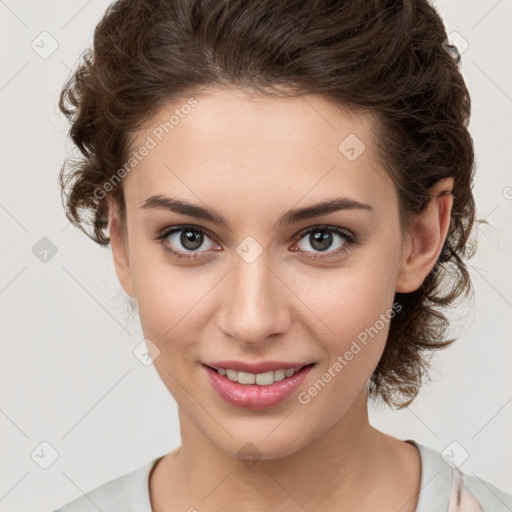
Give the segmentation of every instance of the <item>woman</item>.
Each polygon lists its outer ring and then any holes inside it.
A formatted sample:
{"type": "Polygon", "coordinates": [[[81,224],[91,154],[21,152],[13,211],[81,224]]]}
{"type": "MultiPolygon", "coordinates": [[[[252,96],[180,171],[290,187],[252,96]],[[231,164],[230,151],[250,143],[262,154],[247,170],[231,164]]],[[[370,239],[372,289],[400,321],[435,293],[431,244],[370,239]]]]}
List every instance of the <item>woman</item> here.
{"type": "Polygon", "coordinates": [[[135,298],[149,354],[161,379],[178,404],[182,446],[62,507],[59,511],[173,512],[179,510],[325,510],[427,512],[454,510],[493,512],[512,509],[512,495],[459,471],[456,458],[462,446],[451,447],[452,459],[411,439],[403,441],[378,431],[368,423],[367,399],[379,399],[397,408],[413,402],[428,368],[428,354],[449,345],[445,309],[471,288],[465,261],[473,253],[468,240],[475,216],[473,195],[474,151],[469,131],[470,97],[458,67],[461,59],[447,37],[441,18],[426,0],[367,1],[257,0],[121,0],[111,6],[97,27],[93,46],[62,92],[60,107],[72,122],[71,135],[83,158],[64,167],[61,176],[67,217],[100,245],[111,245],[117,276],[128,296],[135,298]]]}

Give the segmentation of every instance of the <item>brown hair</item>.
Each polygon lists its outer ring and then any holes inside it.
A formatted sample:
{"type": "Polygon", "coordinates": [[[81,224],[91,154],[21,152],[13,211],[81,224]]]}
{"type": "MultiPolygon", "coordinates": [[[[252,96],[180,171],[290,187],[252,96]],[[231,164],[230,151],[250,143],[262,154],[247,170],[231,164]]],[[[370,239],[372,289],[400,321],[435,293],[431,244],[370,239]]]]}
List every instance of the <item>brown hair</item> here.
{"type": "Polygon", "coordinates": [[[96,194],[126,161],[134,132],[161,107],[179,96],[205,91],[212,85],[230,86],[264,95],[317,93],[353,111],[369,112],[376,116],[375,139],[381,160],[398,191],[402,225],[427,206],[431,187],[442,178],[452,177],[454,202],[448,235],[439,260],[417,291],[395,295],[402,311],[393,317],[384,353],[370,380],[370,397],[381,397],[387,404],[401,408],[413,401],[429,366],[428,351],[444,348],[455,340],[445,338],[448,322],[443,310],[472,289],[464,260],[475,251],[468,238],[476,215],[472,187],[474,171],[474,147],[468,128],[471,100],[459,68],[461,59],[455,47],[449,44],[441,17],[427,0],[150,0],[119,0],[111,5],[96,28],[93,47],[84,53],[78,68],[62,90],[59,107],[71,122],[70,136],[82,155],[66,161],[59,175],[67,218],[100,245],[108,245],[108,199],[112,199],[124,221],[125,209],[122,184],[105,194],[96,194]]]}

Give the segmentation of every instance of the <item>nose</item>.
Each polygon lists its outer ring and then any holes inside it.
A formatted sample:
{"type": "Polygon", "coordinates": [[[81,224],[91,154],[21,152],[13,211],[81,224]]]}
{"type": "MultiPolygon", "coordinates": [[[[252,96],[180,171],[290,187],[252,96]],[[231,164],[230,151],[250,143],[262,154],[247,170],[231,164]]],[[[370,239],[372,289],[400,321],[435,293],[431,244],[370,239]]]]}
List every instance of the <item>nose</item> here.
{"type": "Polygon", "coordinates": [[[248,347],[258,347],[288,330],[291,322],[291,316],[289,306],[291,292],[283,282],[283,278],[270,265],[264,251],[256,260],[250,263],[237,255],[234,260],[233,268],[224,281],[223,286],[219,291],[222,295],[221,308],[218,312],[219,328],[226,336],[237,341],[241,344],[248,347]]]}

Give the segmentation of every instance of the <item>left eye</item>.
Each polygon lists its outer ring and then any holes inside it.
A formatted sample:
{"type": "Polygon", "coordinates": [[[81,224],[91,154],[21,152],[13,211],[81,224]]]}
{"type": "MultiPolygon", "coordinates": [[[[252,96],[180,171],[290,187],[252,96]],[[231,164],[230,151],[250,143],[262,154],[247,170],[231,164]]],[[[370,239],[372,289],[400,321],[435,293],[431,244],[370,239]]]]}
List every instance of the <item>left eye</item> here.
{"type": "MultiPolygon", "coordinates": [[[[298,243],[300,250],[304,252],[312,252],[305,246],[300,247],[300,242],[303,240],[312,247],[314,251],[326,252],[331,249],[326,257],[336,255],[348,249],[349,245],[354,242],[354,237],[346,231],[335,227],[325,226],[311,228],[301,234],[301,237],[298,243]],[[335,240],[336,236],[340,241],[336,245],[335,240]],[[332,247],[334,243],[334,248],[332,247]]],[[[323,255],[316,252],[316,254],[323,258],[323,255]]]]}

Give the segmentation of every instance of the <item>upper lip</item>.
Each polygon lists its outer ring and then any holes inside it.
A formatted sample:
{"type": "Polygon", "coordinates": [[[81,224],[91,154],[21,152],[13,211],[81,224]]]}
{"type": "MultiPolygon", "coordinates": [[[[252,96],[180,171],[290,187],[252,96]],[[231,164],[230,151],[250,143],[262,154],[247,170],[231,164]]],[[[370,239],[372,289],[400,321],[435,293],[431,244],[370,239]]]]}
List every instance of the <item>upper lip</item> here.
{"type": "Polygon", "coordinates": [[[294,362],[272,361],[266,361],[255,363],[231,360],[224,361],[219,361],[203,362],[204,365],[217,369],[221,368],[228,369],[249,373],[256,374],[279,370],[280,369],[287,369],[300,368],[314,363],[312,362],[294,362]]]}

